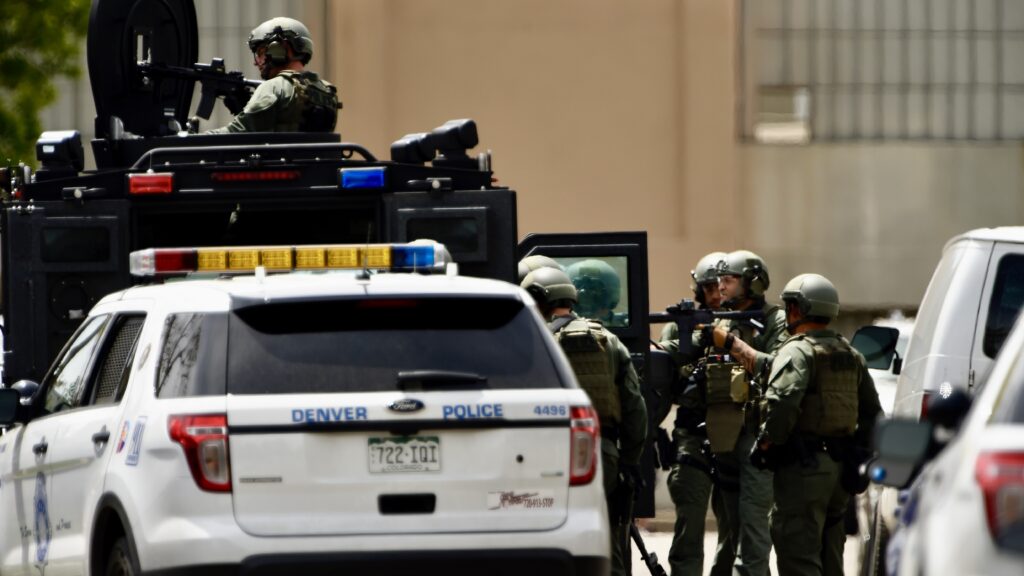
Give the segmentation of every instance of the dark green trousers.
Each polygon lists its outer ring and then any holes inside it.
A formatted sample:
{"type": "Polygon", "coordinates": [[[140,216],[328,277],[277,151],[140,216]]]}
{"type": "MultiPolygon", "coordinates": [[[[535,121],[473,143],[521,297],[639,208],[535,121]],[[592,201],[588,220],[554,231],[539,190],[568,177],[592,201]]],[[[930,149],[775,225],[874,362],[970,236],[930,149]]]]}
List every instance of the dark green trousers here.
{"type": "Polygon", "coordinates": [[[813,465],[795,463],[783,466],[776,470],[774,476],[775,503],[770,516],[772,539],[776,550],[779,576],[843,576],[843,548],[845,541],[843,518],[849,496],[840,486],[839,477],[840,465],[823,452],[814,454],[813,465]]]}
{"type": "MultiPolygon", "coordinates": [[[[705,524],[709,500],[717,520],[723,515],[723,500],[720,488],[714,486],[707,470],[707,462],[703,457],[690,455],[696,460],[696,464],[673,465],[668,477],[668,488],[676,510],[675,530],[668,559],[672,576],[701,576],[703,572],[705,524]]],[[[734,558],[735,544],[719,533],[719,542],[711,574],[730,574],[734,558]]]]}

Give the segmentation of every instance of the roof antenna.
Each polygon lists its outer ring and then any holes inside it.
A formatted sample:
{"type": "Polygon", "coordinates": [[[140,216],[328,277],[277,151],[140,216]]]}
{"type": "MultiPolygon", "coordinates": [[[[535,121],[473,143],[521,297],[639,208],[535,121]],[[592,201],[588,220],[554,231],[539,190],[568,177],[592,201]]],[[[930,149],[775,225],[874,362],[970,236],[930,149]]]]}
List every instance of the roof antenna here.
{"type": "Polygon", "coordinates": [[[359,280],[370,280],[370,275],[368,267],[368,253],[372,231],[372,221],[368,225],[366,242],[362,256],[362,270],[355,276],[359,280]]]}

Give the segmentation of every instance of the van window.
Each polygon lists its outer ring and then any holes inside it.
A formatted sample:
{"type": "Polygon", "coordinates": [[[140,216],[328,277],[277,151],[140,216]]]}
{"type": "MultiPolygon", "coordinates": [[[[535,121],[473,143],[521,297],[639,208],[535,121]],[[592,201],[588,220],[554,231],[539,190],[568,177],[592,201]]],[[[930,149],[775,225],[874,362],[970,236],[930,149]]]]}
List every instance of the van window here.
{"type": "Polygon", "coordinates": [[[1009,254],[1004,256],[1000,259],[990,302],[983,341],[983,352],[990,358],[996,356],[1010,331],[1024,303],[1024,255],[1009,254]]]}

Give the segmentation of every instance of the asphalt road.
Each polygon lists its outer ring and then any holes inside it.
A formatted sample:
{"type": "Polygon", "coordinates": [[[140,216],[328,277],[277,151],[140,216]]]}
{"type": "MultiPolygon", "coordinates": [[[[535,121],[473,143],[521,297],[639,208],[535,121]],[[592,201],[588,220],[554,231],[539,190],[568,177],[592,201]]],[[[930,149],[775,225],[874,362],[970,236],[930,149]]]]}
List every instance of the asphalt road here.
{"type": "MultiPolygon", "coordinates": [[[[661,565],[666,571],[670,572],[667,559],[672,537],[671,532],[650,532],[641,528],[641,533],[649,552],[656,553],[661,565]]],[[[844,555],[844,573],[848,576],[854,576],[858,574],[859,562],[857,556],[857,536],[849,536],[847,540],[844,555]]],[[[705,558],[704,575],[710,571],[710,560],[713,556],[717,540],[717,532],[709,530],[705,534],[705,558]]],[[[649,573],[634,545],[633,550],[633,576],[649,576],[649,573]]],[[[777,574],[775,554],[773,549],[770,564],[773,574],[777,574]]]]}

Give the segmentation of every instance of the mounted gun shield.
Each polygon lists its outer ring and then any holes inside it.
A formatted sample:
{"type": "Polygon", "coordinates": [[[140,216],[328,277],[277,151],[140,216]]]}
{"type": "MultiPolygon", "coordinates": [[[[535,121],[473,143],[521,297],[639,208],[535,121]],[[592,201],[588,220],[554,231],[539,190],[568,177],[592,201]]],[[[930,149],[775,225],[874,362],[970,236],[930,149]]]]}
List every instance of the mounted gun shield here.
{"type": "Polygon", "coordinates": [[[92,5],[89,21],[87,45],[87,61],[96,109],[95,132],[98,141],[108,141],[126,133],[144,137],[171,135],[171,120],[183,127],[188,119],[195,80],[186,78],[169,78],[156,82],[140,72],[139,62],[159,63],[168,66],[191,67],[198,59],[198,26],[193,0],[165,0],[161,2],[142,0],[95,0],[92,5]]]}

